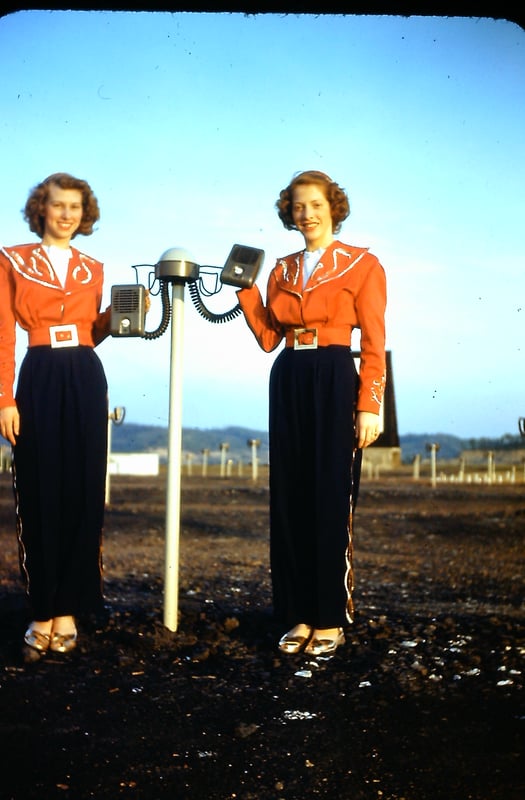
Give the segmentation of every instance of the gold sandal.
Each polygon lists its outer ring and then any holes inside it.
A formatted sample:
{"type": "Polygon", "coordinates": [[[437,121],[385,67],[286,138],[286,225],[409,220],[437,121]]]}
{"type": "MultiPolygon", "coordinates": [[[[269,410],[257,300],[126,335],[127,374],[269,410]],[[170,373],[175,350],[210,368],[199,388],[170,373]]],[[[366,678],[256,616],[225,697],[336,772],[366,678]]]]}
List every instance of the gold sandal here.
{"type": "Polygon", "coordinates": [[[24,636],[24,641],[27,646],[40,653],[46,652],[50,646],[50,635],[37,630],[30,626],[27,630],[24,636]]]}
{"type": "Polygon", "coordinates": [[[279,649],[286,654],[297,654],[306,646],[309,641],[312,634],[312,630],[310,627],[307,634],[303,636],[297,634],[293,632],[293,629],[282,636],[278,644],[279,649]]]}
{"type": "Polygon", "coordinates": [[[76,631],[70,633],[64,634],[53,632],[51,638],[49,645],[49,649],[54,652],[63,653],[68,653],[76,647],[77,633],[76,631]]]}
{"type": "Polygon", "coordinates": [[[335,637],[330,637],[314,636],[310,641],[305,649],[305,653],[309,655],[320,656],[332,656],[340,645],[344,644],[345,640],[343,629],[338,628],[335,637]]]}

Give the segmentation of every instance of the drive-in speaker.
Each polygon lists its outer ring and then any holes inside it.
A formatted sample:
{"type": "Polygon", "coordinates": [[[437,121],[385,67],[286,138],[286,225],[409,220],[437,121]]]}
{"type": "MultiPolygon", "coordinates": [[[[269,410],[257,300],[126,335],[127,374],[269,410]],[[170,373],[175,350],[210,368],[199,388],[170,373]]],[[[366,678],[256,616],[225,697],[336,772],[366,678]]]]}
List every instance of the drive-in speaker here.
{"type": "Polygon", "coordinates": [[[145,302],[146,290],[142,284],[130,284],[128,285],[116,285],[111,288],[111,324],[110,331],[112,336],[144,336],[145,328],[145,302]]]}
{"type": "Polygon", "coordinates": [[[238,288],[250,288],[255,281],[264,260],[264,251],[260,249],[235,243],[222,270],[220,277],[222,283],[234,286],[238,288]]]}

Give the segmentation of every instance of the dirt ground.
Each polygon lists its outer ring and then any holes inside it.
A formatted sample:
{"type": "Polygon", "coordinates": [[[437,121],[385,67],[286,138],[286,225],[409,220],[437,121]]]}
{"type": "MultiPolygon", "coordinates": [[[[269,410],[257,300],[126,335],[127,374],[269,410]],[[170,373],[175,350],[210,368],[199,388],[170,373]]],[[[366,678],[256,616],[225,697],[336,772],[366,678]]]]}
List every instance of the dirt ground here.
{"type": "Polygon", "coordinates": [[[439,484],[435,487],[404,477],[364,480],[356,518],[356,620],[343,647],[329,660],[280,655],[275,643],[282,632],[272,620],[268,549],[268,492],[266,479],[183,476],[177,631],[164,626],[165,478],[113,477],[106,519],[104,558],[108,618],[79,620],[79,647],[68,657],[48,654],[35,663],[25,663],[20,644],[28,618],[18,572],[9,474],[0,476],[0,667],[1,800],[117,800],[232,800],[306,800],[311,797],[350,800],[522,800],[525,795],[524,752],[524,580],[525,485],[439,484]]]}

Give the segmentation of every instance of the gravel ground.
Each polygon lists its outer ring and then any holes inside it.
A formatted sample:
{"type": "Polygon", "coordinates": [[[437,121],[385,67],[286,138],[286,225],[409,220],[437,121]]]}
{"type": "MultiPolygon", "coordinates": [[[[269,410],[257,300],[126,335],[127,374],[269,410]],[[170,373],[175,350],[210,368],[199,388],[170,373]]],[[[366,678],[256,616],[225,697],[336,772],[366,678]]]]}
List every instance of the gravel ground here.
{"type": "Polygon", "coordinates": [[[356,620],[333,659],[281,656],[275,644],[282,632],[272,620],[268,549],[268,492],[266,479],[183,477],[177,632],[164,627],[165,478],[113,477],[105,533],[107,618],[79,620],[79,646],[68,658],[48,654],[36,662],[26,662],[19,644],[28,618],[18,572],[9,474],[0,476],[0,729],[2,744],[1,800],[114,800],[119,797],[134,800],[305,800],[318,797],[354,800],[523,800],[525,790],[524,758],[524,580],[525,484],[439,484],[435,488],[402,475],[364,481],[356,518],[356,620]]]}

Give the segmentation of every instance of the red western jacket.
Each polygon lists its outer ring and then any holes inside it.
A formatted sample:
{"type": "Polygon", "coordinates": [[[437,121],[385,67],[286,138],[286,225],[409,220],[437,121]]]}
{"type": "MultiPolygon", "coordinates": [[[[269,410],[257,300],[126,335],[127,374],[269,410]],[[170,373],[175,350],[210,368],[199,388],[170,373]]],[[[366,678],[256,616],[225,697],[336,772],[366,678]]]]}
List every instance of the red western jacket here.
{"type": "Polygon", "coordinates": [[[334,344],[350,346],[352,330],[359,327],[361,333],[360,352],[360,381],[357,410],[379,413],[384,391],[386,374],[385,337],[386,281],[384,270],[377,258],[365,249],[351,246],[336,240],[326,250],[303,289],[303,251],[292,254],[278,260],[268,279],[266,306],[257,286],[239,290],[237,294],[247,322],[262,349],[269,352],[275,349],[284,338],[287,346],[293,346],[295,331],[302,328],[315,329],[319,347],[334,344]]]}
{"type": "Polygon", "coordinates": [[[65,286],[61,285],[42,245],[37,243],[0,248],[0,407],[14,406],[15,346],[16,323],[28,332],[29,346],[50,343],[50,326],[73,324],[77,326],[79,344],[94,347],[109,334],[110,308],[101,314],[100,309],[103,286],[103,264],[73,248],[68,270],[65,286]]]}

